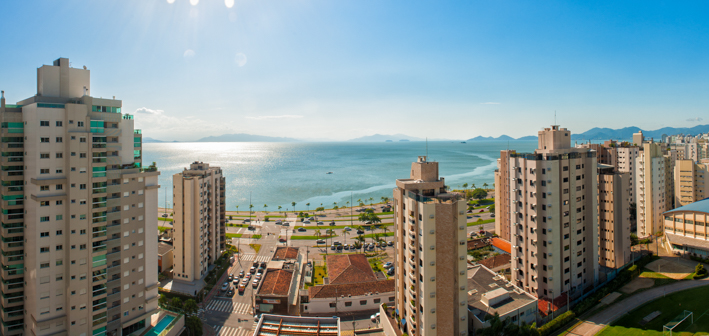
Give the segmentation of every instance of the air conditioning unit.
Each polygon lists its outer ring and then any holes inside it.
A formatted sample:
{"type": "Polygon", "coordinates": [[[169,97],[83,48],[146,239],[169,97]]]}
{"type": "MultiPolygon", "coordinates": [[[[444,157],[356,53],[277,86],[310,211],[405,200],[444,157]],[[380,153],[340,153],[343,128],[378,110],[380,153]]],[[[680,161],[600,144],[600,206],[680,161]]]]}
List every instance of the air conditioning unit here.
{"type": "Polygon", "coordinates": [[[430,266],[435,266],[435,261],[431,261],[430,264],[430,266]]]}
{"type": "Polygon", "coordinates": [[[553,277],[549,277],[548,280],[551,281],[553,280],[553,277]]]}
{"type": "Polygon", "coordinates": [[[550,228],[546,230],[549,232],[552,232],[552,228],[550,228]]]}
{"type": "Polygon", "coordinates": [[[430,246],[430,250],[434,250],[435,248],[435,246],[430,246]]]}
{"type": "Polygon", "coordinates": [[[548,252],[548,256],[552,257],[550,256],[554,255],[550,252],[549,254],[548,252]]]}
{"type": "Polygon", "coordinates": [[[432,214],[428,217],[432,219],[434,218],[434,215],[432,214]]]}
{"type": "Polygon", "coordinates": [[[465,260],[465,256],[460,256],[459,260],[460,259],[461,260],[465,260]]]}
{"type": "Polygon", "coordinates": [[[430,234],[434,234],[435,232],[435,230],[430,230],[430,234]]]}
{"type": "Polygon", "coordinates": [[[553,269],[553,265],[548,265],[548,269],[551,269],[549,270],[553,269]]]}

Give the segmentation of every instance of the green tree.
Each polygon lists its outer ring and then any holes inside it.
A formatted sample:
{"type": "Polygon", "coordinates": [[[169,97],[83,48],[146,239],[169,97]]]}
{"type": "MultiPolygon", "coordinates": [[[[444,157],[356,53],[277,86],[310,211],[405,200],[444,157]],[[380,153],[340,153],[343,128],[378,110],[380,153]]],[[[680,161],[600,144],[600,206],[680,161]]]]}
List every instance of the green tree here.
{"type": "Polygon", "coordinates": [[[319,239],[321,235],[321,231],[318,229],[317,228],[314,232],[315,236],[319,238],[317,239],[319,239]]]}
{"type": "Polygon", "coordinates": [[[268,205],[266,204],[264,204],[263,209],[264,207],[264,212],[269,213],[267,211],[268,205]]]}
{"type": "Polygon", "coordinates": [[[160,294],[158,302],[160,306],[165,307],[167,307],[170,301],[164,294],[160,294]]]}
{"type": "Polygon", "coordinates": [[[487,191],[484,191],[486,190],[479,188],[475,188],[472,193],[472,197],[477,199],[480,200],[487,198],[487,191]]]}
{"type": "Polygon", "coordinates": [[[236,205],[236,207],[237,211],[236,211],[238,215],[238,211],[239,205],[236,205]]]}
{"type": "Polygon", "coordinates": [[[278,206],[278,207],[279,213],[282,208],[282,206],[278,206]]]}
{"type": "Polygon", "coordinates": [[[192,315],[196,314],[199,308],[195,300],[193,299],[189,299],[184,303],[183,310],[187,315],[192,315]]]}
{"type": "Polygon", "coordinates": [[[368,199],[370,203],[370,207],[371,206],[373,201],[373,197],[371,197],[368,199]]]}
{"type": "Polygon", "coordinates": [[[188,330],[190,336],[202,336],[203,334],[203,330],[202,321],[199,317],[195,316],[190,316],[185,318],[185,326],[188,330]]]}
{"type": "Polygon", "coordinates": [[[309,212],[309,209],[310,203],[306,203],[306,211],[309,212]]]}
{"type": "Polygon", "coordinates": [[[483,183],[483,188],[487,190],[488,184],[487,183],[483,183]]]}
{"type": "Polygon", "coordinates": [[[347,238],[347,235],[351,234],[349,233],[350,232],[344,229],[342,230],[342,234],[344,237],[345,242],[347,238]]]}
{"type": "Polygon", "coordinates": [[[183,305],[181,299],[178,297],[176,297],[172,299],[170,304],[171,308],[177,311],[182,311],[183,305]]]}
{"type": "Polygon", "coordinates": [[[293,207],[293,211],[295,212],[295,207],[297,203],[295,202],[293,202],[291,203],[293,207]]]}
{"type": "Polygon", "coordinates": [[[465,189],[467,189],[468,185],[468,183],[465,183],[461,186],[465,189]]]}
{"type": "Polygon", "coordinates": [[[323,207],[319,207],[314,211],[318,212],[322,212],[326,209],[323,207]]]}

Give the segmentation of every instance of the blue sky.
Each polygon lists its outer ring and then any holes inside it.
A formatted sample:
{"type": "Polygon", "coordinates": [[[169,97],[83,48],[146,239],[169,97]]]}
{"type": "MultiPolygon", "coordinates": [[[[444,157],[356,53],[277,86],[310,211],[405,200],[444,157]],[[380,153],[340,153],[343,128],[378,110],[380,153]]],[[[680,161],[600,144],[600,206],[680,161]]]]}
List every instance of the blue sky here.
{"type": "Polygon", "coordinates": [[[707,122],[709,98],[709,2],[595,1],[398,1],[152,0],[61,1],[3,1],[0,85],[11,103],[36,94],[36,68],[59,57],[69,57],[74,67],[87,66],[92,72],[92,95],[123,99],[124,112],[135,113],[137,126],[143,129],[145,136],[166,140],[189,140],[227,133],[244,133],[301,138],[343,140],[365,135],[401,133],[419,137],[465,139],[476,136],[531,135],[553,122],[556,110],[558,123],[577,133],[596,127],[622,128],[630,125],[653,130],[664,126],[689,127],[707,122]]]}

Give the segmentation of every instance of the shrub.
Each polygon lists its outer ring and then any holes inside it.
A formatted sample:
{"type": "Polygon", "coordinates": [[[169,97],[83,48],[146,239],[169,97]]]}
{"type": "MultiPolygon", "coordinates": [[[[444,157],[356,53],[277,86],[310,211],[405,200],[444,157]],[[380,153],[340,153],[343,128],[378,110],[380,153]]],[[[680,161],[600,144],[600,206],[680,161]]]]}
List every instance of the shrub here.
{"type": "Polygon", "coordinates": [[[573,311],[568,311],[555,318],[538,329],[538,330],[542,336],[550,335],[557,330],[564,326],[575,318],[576,316],[573,311]]]}

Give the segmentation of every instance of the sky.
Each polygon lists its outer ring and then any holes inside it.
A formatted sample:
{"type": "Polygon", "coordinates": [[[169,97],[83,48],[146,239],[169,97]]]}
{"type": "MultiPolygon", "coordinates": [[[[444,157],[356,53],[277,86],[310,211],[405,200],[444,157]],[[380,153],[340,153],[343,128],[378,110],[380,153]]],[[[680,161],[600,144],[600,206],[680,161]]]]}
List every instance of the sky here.
{"type": "Polygon", "coordinates": [[[631,125],[650,130],[666,127],[690,127],[706,123],[709,118],[709,1],[541,1],[257,0],[168,0],[36,1],[3,1],[0,25],[0,86],[10,104],[36,94],[36,69],[60,57],[69,57],[73,67],[91,69],[91,95],[123,100],[123,112],[134,114],[137,128],[142,128],[144,136],[162,140],[189,141],[212,135],[243,133],[314,140],[345,140],[367,135],[400,133],[423,138],[467,139],[477,136],[527,136],[555,122],[577,134],[593,127],[623,128],[631,125]]]}

